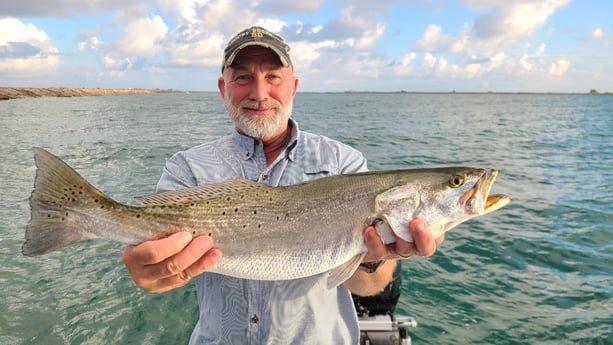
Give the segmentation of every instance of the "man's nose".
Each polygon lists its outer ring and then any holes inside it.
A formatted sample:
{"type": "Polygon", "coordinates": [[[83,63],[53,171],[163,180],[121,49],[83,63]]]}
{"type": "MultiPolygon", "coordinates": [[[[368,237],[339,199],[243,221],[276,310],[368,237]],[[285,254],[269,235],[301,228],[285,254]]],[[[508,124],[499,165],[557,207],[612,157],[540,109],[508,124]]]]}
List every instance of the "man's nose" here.
{"type": "Polygon", "coordinates": [[[264,101],[268,100],[269,94],[269,90],[270,86],[266,79],[264,78],[256,78],[254,82],[251,90],[250,97],[252,100],[259,101],[264,101]]]}

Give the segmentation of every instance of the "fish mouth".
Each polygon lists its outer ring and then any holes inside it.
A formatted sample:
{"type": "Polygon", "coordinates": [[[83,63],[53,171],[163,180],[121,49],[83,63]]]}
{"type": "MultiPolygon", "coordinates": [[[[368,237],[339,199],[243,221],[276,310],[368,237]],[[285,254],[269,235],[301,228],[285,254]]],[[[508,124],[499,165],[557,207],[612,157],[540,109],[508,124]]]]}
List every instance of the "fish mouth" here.
{"type": "Polygon", "coordinates": [[[498,174],[498,171],[494,169],[484,169],[480,180],[475,183],[474,187],[467,191],[460,201],[464,205],[465,205],[468,212],[474,214],[485,214],[501,208],[511,201],[508,196],[500,194],[489,195],[494,182],[498,174]],[[481,204],[483,208],[481,210],[481,204]]]}
{"type": "Polygon", "coordinates": [[[481,188],[482,196],[484,201],[484,205],[483,214],[489,213],[499,209],[503,207],[512,200],[506,195],[499,194],[489,195],[494,182],[498,174],[498,171],[494,169],[488,169],[482,178],[481,183],[477,183],[481,188]]]}

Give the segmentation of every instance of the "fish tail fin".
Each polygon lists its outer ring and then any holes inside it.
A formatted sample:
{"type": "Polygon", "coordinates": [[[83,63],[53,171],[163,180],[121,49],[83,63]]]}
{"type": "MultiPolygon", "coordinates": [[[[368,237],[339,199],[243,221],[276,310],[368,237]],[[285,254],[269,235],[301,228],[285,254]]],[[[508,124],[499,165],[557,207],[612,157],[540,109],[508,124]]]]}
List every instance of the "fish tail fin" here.
{"type": "Polygon", "coordinates": [[[109,198],[90,184],[73,169],[57,157],[41,148],[33,148],[37,168],[33,191],[29,200],[31,211],[31,218],[26,228],[25,239],[22,249],[22,254],[28,256],[41,255],[61,248],[82,240],[98,237],[94,234],[88,232],[84,229],[83,212],[78,211],[80,207],[92,201],[100,205],[107,205],[114,202],[109,198]]]}

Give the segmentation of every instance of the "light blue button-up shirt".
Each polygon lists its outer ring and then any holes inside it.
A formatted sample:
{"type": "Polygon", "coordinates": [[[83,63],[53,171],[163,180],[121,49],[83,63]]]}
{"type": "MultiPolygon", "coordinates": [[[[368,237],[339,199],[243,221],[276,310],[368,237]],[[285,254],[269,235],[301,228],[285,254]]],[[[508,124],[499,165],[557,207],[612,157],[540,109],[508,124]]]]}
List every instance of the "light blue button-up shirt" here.
{"type": "MultiPolygon", "coordinates": [[[[204,273],[194,278],[197,288],[200,316],[190,339],[191,344],[358,344],[359,332],[356,315],[350,293],[342,284],[332,290],[326,287],[326,273],[302,279],[279,281],[264,281],[241,279],[210,273],[204,273]]],[[[366,171],[366,160],[360,152],[335,140],[299,130],[297,123],[290,119],[292,138],[287,147],[272,164],[267,165],[261,141],[235,133],[175,154],[167,162],[157,188],[159,192],[220,182],[234,178],[244,178],[275,186],[290,185],[325,176],[366,171]]],[[[313,219],[313,227],[317,226],[317,220],[313,219]]]]}

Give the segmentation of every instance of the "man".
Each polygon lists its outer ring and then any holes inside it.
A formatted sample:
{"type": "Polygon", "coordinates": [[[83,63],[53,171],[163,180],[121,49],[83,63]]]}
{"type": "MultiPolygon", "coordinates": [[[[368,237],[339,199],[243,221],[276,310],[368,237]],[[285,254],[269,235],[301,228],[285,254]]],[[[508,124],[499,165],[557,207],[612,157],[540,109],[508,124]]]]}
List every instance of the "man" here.
{"type": "MultiPolygon", "coordinates": [[[[191,337],[190,344],[357,344],[359,333],[350,291],[358,295],[374,295],[387,285],[396,266],[394,259],[414,255],[431,256],[443,237],[435,241],[421,220],[415,219],[408,225],[416,244],[405,242],[397,238],[395,244],[384,246],[374,227],[365,227],[364,236],[369,251],[361,268],[343,284],[333,289],[326,288],[326,274],[296,280],[276,281],[258,281],[233,278],[205,271],[222,259],[223,252],[215,247],[211,238],[203,236],[193,238],[188,232],[174,234],[167,238],[126,247],[123,259],[136,284],[149,291],[162,292],[182,286],[193,278],[196,284],[201,315],[191,337]]],[[[232,134],[176,154],[168,160],[157,188],[159,192],[219,182],[233,178],[245,178],[274,186],[295,184],[307,180],[336,174],[366,171],[366,160],[361,153],[343,144],[325,137],[301,131],[291,118],[293,100],[300,82],[293,72],[289,48],[282,38],[260,27],[252,27],[241,32],[232,39],[225,50],[218,87],[236,131],[232,134]]]]}

